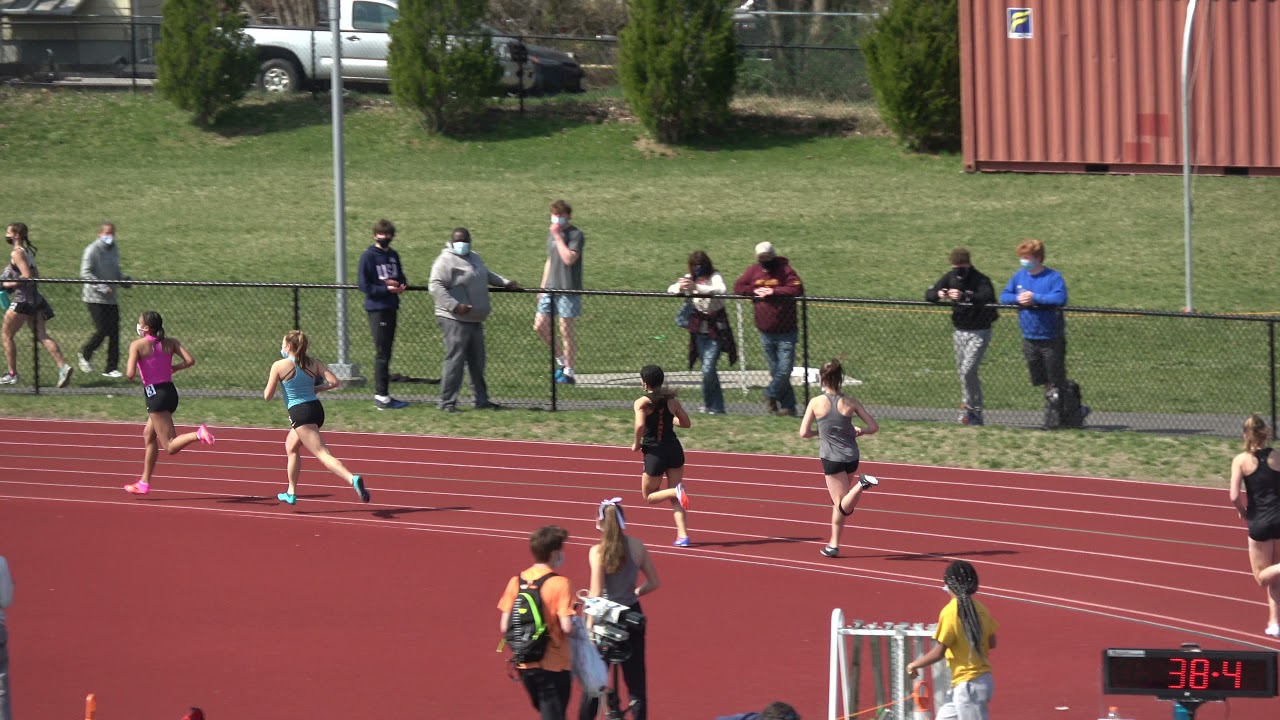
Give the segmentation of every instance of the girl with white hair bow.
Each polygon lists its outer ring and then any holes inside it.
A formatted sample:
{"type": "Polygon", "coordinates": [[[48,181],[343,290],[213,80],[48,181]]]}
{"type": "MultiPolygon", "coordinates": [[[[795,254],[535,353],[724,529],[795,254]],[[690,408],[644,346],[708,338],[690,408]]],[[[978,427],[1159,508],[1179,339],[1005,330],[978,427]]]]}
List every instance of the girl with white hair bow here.
{"type": "MultiPolygon", "coordinates": [[[[620,497],[601,501],[597,514],[596,525],[601,532],[601,542],[593,546],[588,553],[591,572],[589,597],[603,597],[643,614],[638,598],[659,588],[660,581],[651,557],[642,541],[624,534],[626,524],[620,497]],[[641,574],[645,577],[642,583],[636,584],[641,574]]],[[[633,652],[621,665],[622,674],[633,709],[634,720],[647,720],[647,710],[645,655],[645,629],[643,625],[631,630],[628,642],[633,652]]],[[[598,715],[599,698],[584,694],[579,711],[579,720],[590,720],[598,715]]]]}

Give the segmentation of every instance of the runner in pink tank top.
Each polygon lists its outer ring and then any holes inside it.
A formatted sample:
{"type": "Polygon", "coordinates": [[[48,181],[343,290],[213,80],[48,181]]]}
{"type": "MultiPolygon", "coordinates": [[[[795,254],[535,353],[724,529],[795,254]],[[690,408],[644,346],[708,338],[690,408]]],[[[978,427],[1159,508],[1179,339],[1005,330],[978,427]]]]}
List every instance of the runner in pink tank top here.
{"type": "Polygon", "coordinates": [[[147,494],[161,444],[172,456],[196,441],[212,446],[216,439],[204,423],[194,432],[177,435],[172,416],[179,403],[178,393],[172,381],[173,373],[193,366],[196,362],[192,355],[177,339],[166,337],[161,316],[157,311],[143,312],[138,321],[137,332],[140,337],[130,344],[126,375],[131,381],[139,374],[143,383],[148,417],[144,432],[144,469],[139,481],[124,486],[128,492],[138,495],[147,494]],[[172,361],[175,354],[182,358],[182,363],[175,366],[172,361]]]}

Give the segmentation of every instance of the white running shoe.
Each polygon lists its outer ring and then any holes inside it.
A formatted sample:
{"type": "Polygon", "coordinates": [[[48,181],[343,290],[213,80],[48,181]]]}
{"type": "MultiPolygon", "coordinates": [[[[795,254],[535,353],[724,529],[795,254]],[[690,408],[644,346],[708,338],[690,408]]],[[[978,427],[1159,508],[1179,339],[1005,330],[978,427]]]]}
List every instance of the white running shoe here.
{"type": "Polygon", "coordinates": [[[91,373],[93,369],[88,359],[86,359],[82,354],[78,358],[78,364],[81,371],[87,373],[91,373]]]}

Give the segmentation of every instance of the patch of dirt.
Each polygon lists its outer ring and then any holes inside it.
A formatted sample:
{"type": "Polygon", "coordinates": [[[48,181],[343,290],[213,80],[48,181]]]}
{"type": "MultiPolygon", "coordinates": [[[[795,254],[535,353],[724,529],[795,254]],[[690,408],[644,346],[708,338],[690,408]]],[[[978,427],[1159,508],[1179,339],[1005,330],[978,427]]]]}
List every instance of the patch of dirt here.
{"type": "Polygon", "coordinates": [[[666,158],[673,158],[677,156],[676,150],[669,146],[652,139],[645,137],[640,137],[632,144],[636,149],[641,152],[644,157],[649,158],[657,157],[666,158]]]}

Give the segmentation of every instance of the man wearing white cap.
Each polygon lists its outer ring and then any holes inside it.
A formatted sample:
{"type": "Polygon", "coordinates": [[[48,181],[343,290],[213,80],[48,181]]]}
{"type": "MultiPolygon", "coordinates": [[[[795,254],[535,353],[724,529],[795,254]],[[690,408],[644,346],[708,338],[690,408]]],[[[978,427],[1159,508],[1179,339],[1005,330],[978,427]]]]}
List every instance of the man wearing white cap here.
{"type": "Polygon", "coordinates": [[[794,363],[797,329],[796,297],[803,295],[803,283],[786,258],[778,256],[773,244],[766,241],[755,245],[756,263],[748,267],[735,283],[734,292],[739,295],[753,297],[755,324],[761,335],[762,348],[769,368],[771,381],[764,391],[769,412],[785,416],[796,416],[796,400],[790,379],[794,363]]]}

